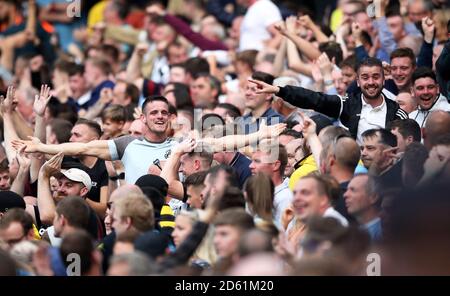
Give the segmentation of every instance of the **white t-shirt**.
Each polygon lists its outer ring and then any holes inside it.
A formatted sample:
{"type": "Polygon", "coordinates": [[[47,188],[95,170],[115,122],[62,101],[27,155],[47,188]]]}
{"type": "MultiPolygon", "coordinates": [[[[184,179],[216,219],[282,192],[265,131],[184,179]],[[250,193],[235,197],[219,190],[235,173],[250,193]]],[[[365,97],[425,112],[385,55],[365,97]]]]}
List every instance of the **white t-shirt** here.
{"type": "Polygon", "coordinates": [[[267,29],[271,25],[282,20],[281,14],[277,6],[269,0],[258,0],[248,8],[241,25],[240,34],[239,51],[254,49],[259,50],[263,49],[264,46],[263,41],[270,39],[271,36],[267,29]]]}
{"type": "Polygon", "coordinates": [[[276,226],[280,229],[281,229],[281,224],[282,226],[281,220],[283,212],[291,205],[293,197],[293,194],[288,185],[288,179],[285,179],[284,182],[279,185],[275,187],[274,194],[274,221],[276,226]]]}

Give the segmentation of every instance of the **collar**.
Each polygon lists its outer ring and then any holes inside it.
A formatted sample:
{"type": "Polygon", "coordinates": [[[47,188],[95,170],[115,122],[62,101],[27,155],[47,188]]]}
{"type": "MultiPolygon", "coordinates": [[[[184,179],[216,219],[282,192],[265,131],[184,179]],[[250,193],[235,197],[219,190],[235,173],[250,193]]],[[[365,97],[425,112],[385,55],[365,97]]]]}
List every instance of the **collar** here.
{"type": "Polygon", "coordinates": [[[385,94],[381,94],[383,100],[381,104],[379,106],[373,107],[368,103],[366,101],[363,94],[361,92],[361,97],[362,105],[363,109],[365,106],[371,106],[369,107],[376,111],[382,110],[385,106],[386,105],[386,101],[384,95],[385,94]]]}
{"type": "Polygon", "coordinates": [[[78,98],[78,100],[76,101],[80,106],[86,103],[90,100],[91,95],[91,91],[89,91],[87,92],[78,98]]]}

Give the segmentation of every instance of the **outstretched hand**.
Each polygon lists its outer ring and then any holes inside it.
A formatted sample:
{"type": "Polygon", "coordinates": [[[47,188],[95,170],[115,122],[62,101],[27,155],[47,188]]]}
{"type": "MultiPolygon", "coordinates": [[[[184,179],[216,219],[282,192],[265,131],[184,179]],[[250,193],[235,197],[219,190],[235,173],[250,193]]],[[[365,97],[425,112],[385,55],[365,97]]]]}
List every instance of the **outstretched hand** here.
{"type": "Polygon", "coordinates": [[[38,149],[38,145],[42,143],[41,142],[38,138],[34,137],[29,137],[30,141],[29,139],[28,141],[19,139],[12,140],[11,144],[13,148],[17,151],[20,151],[20,149],[24,149],[24,152],[29,153],[40,152],[38,149]],[[25,148],[22,147],[26,146],[25,147],[25,148]]]}
{"type": "Polygon", "coordinates": [[[46,85],[41,85],[41,87],[40,94],[35,96],[34,104],[33,105],[33,109],[36,115],[42,117],[44,116],[47,105],[51,98],[51,89],[48,85],[44,84],[46,85]]]}
{"type": "Polygon", "coordinates": [[[61,151],[43,164],[40,170],[42,174],[46,177],[49,177],[55,174],[60,172],[63,159],[64,155],[61,151]]]}
{"type": "Polygon", "coordinates": [[[316,135],[316,124],[312,119],[301,112],[299,112],[299,114],[303,120],[303,125],[302,132],[305,138],[307,139],[314,135],[316,135]]]}
{"type": "Polygon", "coordinates": [[[260,137],[261,139],[278,137],[286,128],[286,124],[285,123],[281,123],[273,125],[267,126],[265,121],[264,121],[260,123],[259,131],[260,137]]]}
{"type": "Polygon", "coordinates": [[[262,81],[250,79],[248,79],[248,81],[255,84],[257,88],[256,93],[259,94],[275,94],[279,92],[280,90],[280,88],[279,87],[268,84],[262,81]]]}
{"type": "Polygon", "coordinates": [[[2,96],[0,98],[0,110],[2,114],[11,114],[15,109],[18,103],[18,102],[15,96],[15,87],[11,85],[12,86],[8,86],[7,91],[6,98],[2,96]]]}

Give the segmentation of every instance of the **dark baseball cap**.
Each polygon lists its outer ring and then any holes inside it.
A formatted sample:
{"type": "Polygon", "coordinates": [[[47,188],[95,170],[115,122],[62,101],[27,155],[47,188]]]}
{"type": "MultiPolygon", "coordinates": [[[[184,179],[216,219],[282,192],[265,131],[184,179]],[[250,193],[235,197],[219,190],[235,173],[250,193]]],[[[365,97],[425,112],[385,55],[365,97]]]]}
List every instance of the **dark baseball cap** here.
{"type": "Polygon", "coordinates": [[[6,212],[10,209],[15,208],[20,208],[25,209],[26,205],[24,200],[21,196],[16,193],[12,191],[0,191],[0,212],[6,212]]]}

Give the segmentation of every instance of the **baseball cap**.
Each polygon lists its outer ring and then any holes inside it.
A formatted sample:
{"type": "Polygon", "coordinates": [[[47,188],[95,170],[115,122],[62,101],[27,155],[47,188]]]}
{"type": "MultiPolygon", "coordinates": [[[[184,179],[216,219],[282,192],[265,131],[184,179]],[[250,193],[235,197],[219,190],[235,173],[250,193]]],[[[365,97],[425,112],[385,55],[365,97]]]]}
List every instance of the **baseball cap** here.
{"type": "Polygon", "coordinates": [[[92,187],[92,182],[90,176],[84,171],[80,169],[76,168],[72,168],[70,169],[61,171],[61,174],[67,178],[68,179],[72,181],[81,183],[90,191],[92,187]]]}
{"type": "Polygon", "coordinates": [[[162,177],[150,174],[147,174],[142,176],[136,180],[135,185],[136,185],[142,189],[144,187],[152,187],[156,189],[160,192],[163,197],[167,196],[168,188],[169,186],[166,181],[162,177]]]}
{"type": "Polygon", "coordinates": [[[5,212],[12,208],[20,208],[25,209],[26,206],[24,200],[21,196],[16,193],[12,191],[0,191],[0,212],[4,213],[5,212]]]}

